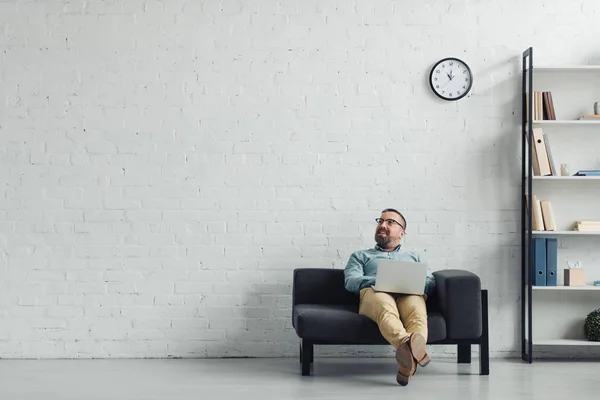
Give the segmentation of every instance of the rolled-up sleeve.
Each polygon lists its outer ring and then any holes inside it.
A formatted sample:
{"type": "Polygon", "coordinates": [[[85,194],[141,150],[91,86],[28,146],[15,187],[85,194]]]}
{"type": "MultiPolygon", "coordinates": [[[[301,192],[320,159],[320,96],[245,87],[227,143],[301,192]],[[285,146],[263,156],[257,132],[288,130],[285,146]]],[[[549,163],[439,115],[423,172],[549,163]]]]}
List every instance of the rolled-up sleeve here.
{"type": "MultiPolygon", "coordinates": [[[[430,267],[428,267],[424,291],[428,296],[431,296],[433,293],[436,285],[436,281],[434,276],[430,267]]],[[[421,256],[417,254],[416,258],[416,262],[425,262],[421,256]]]]}
{"type": "Polygon", "coordinates": [[[433,293],[436,285],[436,281],[434,275],[433,277],[432,271],[429,267],[428,270],[426,278],[425,289],[425,293],[430,297],[433,293]]]}
{"type": "Polygon", "coordinates": [[[350,257],[345,267],[344,273],[345,279],[345,288],[352,293],[359,294],[362,289],[369,286],[374,285],[376,280],[375,277],[367,276],[364,273],[363,264],[356,253],[353,253],[350,257]]]}

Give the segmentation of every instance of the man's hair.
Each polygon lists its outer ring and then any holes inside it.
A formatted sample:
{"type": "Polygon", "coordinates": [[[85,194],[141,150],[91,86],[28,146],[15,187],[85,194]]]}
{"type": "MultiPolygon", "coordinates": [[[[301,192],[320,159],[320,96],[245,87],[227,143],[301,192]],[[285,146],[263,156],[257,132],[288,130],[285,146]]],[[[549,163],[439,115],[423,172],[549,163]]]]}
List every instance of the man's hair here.
{"type": "Polygon", "coordinates": [[[398,214],[401,217],[404,222],[404,229],[406,229],[407,223],[406,219],[405,218],[402,213],[401,213],[395,209],[391,208],[386,208],[380,213],[391,212],[398,214]]]}

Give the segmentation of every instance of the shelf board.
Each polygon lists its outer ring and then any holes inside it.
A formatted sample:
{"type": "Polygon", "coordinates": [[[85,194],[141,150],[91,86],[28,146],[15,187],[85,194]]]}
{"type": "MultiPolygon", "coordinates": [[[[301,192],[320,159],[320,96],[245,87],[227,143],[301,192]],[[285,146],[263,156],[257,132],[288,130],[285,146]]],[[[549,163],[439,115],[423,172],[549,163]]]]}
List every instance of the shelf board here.
{"type": "Polygon", "coordinates": [[[600,346],[600,342],[590,341],[583,339],[533,339],[533,345],[548,346],[600,346]]]}
{"type": "Polygon", "coordinates": [[[600,237],[600,231],[532,231],[532,235],[536,236],[545,235],[549,235],[565,236],[567,235],[576,236],[583,235],[581,236],[592,235],[590,236],[599,235],[600,237]]]}
{"type": "Polygon", "coordinates": [[[533,67],[533,72],[600,72],[600,65],[575,65],[571,66],[549,66],[533,67]]]}
{"type": "Polygon", "coordinates": [[[532,124],[536,125],[559,126],[577,126],[600,125],[600,118],[596,119],[574,120],[536,120],[532,121],[532,124]]]}
{"type": "Polygon", "coordinates": [[[568,180],[566,181],[572,180],[570,181],[577,180],[600,180],[600,176],[533,176],[532,179],[535,180],[568,180]]]}
{"type": "Polygon", "coordinates": [[[600,286],[587,285],[585,286],[566,286],[560,285],[558,286],[532,286],[532,290],[541,291],[600,291],[600,286]]]}

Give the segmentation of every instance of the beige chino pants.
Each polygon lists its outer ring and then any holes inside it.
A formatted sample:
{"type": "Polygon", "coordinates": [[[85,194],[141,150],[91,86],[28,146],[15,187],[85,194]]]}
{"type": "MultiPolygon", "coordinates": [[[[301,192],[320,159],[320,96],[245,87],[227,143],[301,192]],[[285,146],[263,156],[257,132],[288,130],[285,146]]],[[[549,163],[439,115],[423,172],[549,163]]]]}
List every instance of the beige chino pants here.
{"type": "Polygon", "coordinates": [[[403,343],[409,340],[411,333],[420,333],[427,340],[428,331],[427,324],[426,295],[416,295],[390,294],[382,292],[377,292],[369,287],[361,290],[360,295],[359,314],[364,315],[376,322],[384,338],[396,349],[403,343]]]}

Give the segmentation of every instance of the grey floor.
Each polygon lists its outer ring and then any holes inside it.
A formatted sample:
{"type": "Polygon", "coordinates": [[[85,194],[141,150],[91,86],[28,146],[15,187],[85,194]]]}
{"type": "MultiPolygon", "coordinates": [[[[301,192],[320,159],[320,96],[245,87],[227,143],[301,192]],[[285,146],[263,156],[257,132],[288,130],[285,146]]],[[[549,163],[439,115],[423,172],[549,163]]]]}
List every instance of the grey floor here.
{"type": "Polygon", "coordinates": [[[210,399],[220,397],[227,399],[365,399],[366,394],[378,399],[396,399],[411,395],[413,399],[553,399],[596,399],[600,390],[599,362],[595,361],[536,361],[531,365],[515,360],[491,360],[491,376],[479,376],[476,362],[470,365],[457,365],[451,359],[436,360],[418,373],[407,387],[401,387],[395,383],[395,363],[393,359],[317,359],[310,377],[300,377],[298,360],[288,359],[188,359],[176,360],[0,360],[0,400],[57,399],[134,399],[139,400],[162,399],[210,399]]]}

